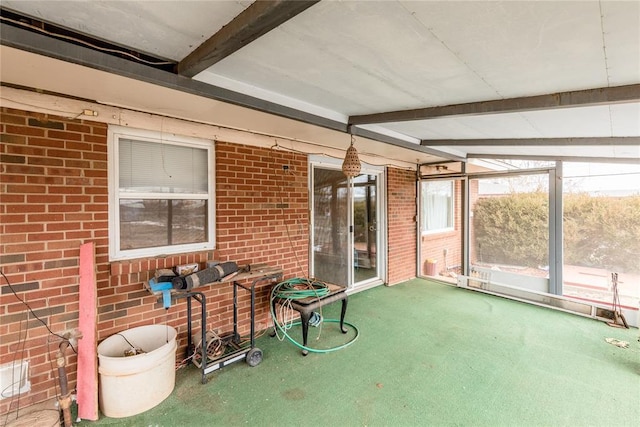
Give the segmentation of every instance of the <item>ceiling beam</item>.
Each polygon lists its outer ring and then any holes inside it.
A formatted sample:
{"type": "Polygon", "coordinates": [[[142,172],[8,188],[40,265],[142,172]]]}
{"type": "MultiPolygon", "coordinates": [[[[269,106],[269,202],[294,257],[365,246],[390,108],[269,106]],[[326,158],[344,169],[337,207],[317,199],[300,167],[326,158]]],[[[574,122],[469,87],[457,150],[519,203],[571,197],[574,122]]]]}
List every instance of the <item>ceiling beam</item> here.
{"type": "Polygon", "coordinates": [[[443,151],[407,141],[402,139],[366,129],[355,127],[348,127],[346,131],[352,135],[374,140],[395,146],[401,148],[409,149],[414,151],[418,151],[422,153],[435,156],[454,161],[465,161],[466,159],[462,156],[449,153],[443,151]]]}
{"type": "Polygon", "coordinates": [[[572,162],[586,162],[609,163],[632,164],[636,164],[640,165],[640,159],[636,157],[618,157],[614,158],[610,157],[602,158],[604,157],[578,156],[559,156],[537,155],[523,155],[501,154],[468,153],[466,158],[471,159],[475,158],[480,159],[496,159],[519,160],[561,161],[572,162]]]}
{"type": "Polygon", "coordinates": [[[610,146],[614,145],[621,146],[631,146],[636,145],[640,146],[640,137],[634,136],[628,137],[588,137],[566,138],[518,138],[496,139],[454,139],[432,140],[421,140],[420,144],[424,146],[512,146],[516,147],[521,146],[610,146]]]}
{"type": "MultiPolygon", "coordinates": [[[[252,109],[258,111],[345,133],[348,129],[347,124],[247,95],[211,85],[166,71],[157,69],[140,63],[110,55],[93,49],[69,43],[69,42],[8,25],[0,22],[0,45],[6,46],[80,65],[194,95],[252,109]]],[[[444,151],[422,146],[418,143],[409,143],[374,132],[367,132],[367,138],[387,143],[424,154],[441,157],[444,159],[459,158],[444,151]]]]}
{"type": "Polygon", "coordinates": [[[84,66],[129,78],[215,100],[241,106],[322,127],[339,131],[346,132],[347,127],[344,123],[247,95],[211,85],[137,62],[121,58],[96,50],[5,24],[0,22],[0,44],[33,53],[84,66]]]}
{"type": "Polygon", "coordinates": [[[218,62],[305,10],[320,0],[298,0],[294,1],[278,0],[261,0],[253,3],[226,25],[178,63],[177,68],[177,73],[187,77],[193,77],[218,62]]]}
{"type": "Polygon", "coordinates": [[[348,121],[350,125],[357,125],[421,120],[457,116],[465,116],[521,112],[576,107],[632,102],[640,100],[640,84],[632,84],[630,85],[599,88],[525,97],[492,100],[443,106],[439,106],[362,115],[351,116],[348,121]]]}

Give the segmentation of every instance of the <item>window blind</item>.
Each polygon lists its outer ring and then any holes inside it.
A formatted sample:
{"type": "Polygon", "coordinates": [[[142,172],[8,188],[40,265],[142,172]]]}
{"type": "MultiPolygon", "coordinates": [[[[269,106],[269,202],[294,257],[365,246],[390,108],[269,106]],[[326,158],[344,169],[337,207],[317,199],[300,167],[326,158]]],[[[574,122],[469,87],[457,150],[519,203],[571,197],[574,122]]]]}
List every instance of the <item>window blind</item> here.
{"type": "Polygon", "coordinates": [[[179,193],[194,194],[208,194],[208,157],[206,149],[197,148],[128,139],[119,139],[119,187],[121,192],[179,193]]]}

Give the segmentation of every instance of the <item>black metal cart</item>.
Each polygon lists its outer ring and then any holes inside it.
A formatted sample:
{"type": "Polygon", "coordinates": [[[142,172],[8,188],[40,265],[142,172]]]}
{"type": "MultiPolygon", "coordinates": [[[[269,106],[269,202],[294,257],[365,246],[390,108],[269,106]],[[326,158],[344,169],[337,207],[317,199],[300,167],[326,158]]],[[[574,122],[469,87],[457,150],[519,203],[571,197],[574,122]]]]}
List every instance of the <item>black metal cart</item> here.
{"type": "Polygon", "coordinates": [[[250,270],[236,274],[230,275],[218,282],[211,283],[214,284],[233,283],[233,332],[224,336],[229,342],[230,349],[226,351],[217,358],[211,359],[207,353],[207,320],[206,297],[202,291],[198,290],[184,291],[172,291],[170,296],[177,299],[186,298],[187,304],[187,357],[193,356],[196,350],[192,333],[192,299],[200,304],[201,328],[200,363],[201,381],[204,385],[207,381],[207,374],[234,362],[245,359],[250,366],[257,366],[262,360],[262,351],[255,346],[255,289],[257,285],[281,280],[283,276],[282,269],[265,265],[252,265],[250,270]],[[250,331],[249,344],[242,344],[240,335],[238,331],[238,288],[249,292],[251,297],[250,314],[250,331]],[[248,286],[242,283],[250,283],[248,286]]]}

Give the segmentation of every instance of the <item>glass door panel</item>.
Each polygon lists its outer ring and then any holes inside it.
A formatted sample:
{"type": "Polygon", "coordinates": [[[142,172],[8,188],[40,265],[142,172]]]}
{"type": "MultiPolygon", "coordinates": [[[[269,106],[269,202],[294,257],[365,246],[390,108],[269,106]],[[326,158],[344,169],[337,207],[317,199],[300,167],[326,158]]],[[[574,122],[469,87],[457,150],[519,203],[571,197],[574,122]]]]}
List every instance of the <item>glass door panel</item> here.
{"type": "Polygon", "coordinates": [[[365,281],[374,278],[378,277],[377,268],[377,231],[378,227],[377,212],[377,175],[361,175],[353,179],[353,209],[354,237],[353,263],[354,283],[365,281]]]}
{"type": "Polygon", "coordinates": [[[349,232],[348,198],[349,194],[347,179],[341,170],[325,169],[314,166],[313,171],[313,245],[312,250],[313,276],[319,280],[345,286],[349,284],[350,267],[349,262],[349,250],[351,246],[349,232]]]}

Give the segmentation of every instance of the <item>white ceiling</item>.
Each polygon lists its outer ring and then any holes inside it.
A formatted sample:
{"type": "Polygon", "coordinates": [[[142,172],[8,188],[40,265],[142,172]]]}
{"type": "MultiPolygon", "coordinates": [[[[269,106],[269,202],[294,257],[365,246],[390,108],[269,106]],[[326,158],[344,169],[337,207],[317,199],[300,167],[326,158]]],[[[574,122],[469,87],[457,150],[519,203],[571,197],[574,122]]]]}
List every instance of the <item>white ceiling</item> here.
{"type": "MultiPolygon", "coordinates": [[[[640,84],[640,1],[336,1],[322,0],[193,77],[195,80],[346,124],[351,116],[532,96],[640,84]]],[[[450,140],[452,144],[432,146],[433,150],[464,156],[538,156],[548,158],[595,157],[640,159],[640,146],[607,141],[612,137],[640,137],[640,100],[623,103],[479,115],[464,115],[360,125],[359,127],[417,145],[423,140],[450,140]],[[464,145],[464,139],[557,139],[554,143],[464,145]],[[602,144],[579,145],[559,139],[602,137],[602,144]]],[[[2,7],[167,60],[180,61],[251,5],[252,1],[2,1],[2,7]]],[[[159,110],[143,100],[127,99],[126,103],[139,103],[151,112],[159,110]]]]}

